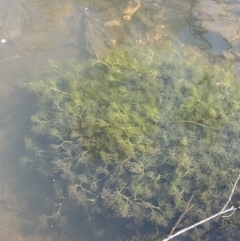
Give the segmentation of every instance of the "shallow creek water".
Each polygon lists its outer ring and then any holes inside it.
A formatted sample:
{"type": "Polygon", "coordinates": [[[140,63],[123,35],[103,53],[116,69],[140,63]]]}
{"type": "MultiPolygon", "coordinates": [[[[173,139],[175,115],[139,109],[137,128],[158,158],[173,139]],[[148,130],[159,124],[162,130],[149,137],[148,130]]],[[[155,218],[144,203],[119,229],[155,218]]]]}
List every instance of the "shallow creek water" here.
{"type": "Polygon", "coordinates": [[[37,195],[41,186],[36,176],[27,173],[19,167],[18,160],[25,153],[24,138],[31,124],[30,117],[34,111],[34,97],[22,88],[25,83],[46,67],[50,59],[61,62],[67,59],[77,59],[81,60],[87,58],[93,48],[107,49],[128,40],[133,44],[144,44],[155,41],[164,41],[164,37],[177,42],[194,45],[213,56],[235,60],[234,68],[238,71],[240,50],[239,22],[240,14],[240,1],[235,0],[227,1],[193,0],[185,1],[141,0],[141,7],[146,10],[138,13],[135,18],[124,24],[124,29],[121,21],[124,14],[115,10],[120,9],[127,5],[129,1],[118,1],[50,0],[0,0],[0,39],[6,39],[0,45],[0,138],[1,142],[0,149],[0,241],[33,241],[96,240],[104,240],[104,233],[114,230],[112,226],[95,228],[95,235],[91,234],[91,228],[83,227],[76,229],[68,227],[64,230],[53,227],[46,230],[40,229],[38,225],[38,217],[41,207],[41,200],[38,200],[37,195]],[[99,7],[99,14],[93,15],[85,12],[99,7]],[[105,12],[101,9],[113,9],[105,12]],[[114,23],[119,31],[114,30],[114,23]],[[154,13],[150,11],[157,9],[154,13]]]}

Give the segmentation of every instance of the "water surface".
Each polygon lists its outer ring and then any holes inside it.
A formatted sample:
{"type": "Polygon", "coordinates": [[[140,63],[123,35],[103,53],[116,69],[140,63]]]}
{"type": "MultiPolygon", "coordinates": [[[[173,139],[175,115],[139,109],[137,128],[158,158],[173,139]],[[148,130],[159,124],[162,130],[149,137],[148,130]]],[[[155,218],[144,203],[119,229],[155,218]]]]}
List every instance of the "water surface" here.
{"type": "MultiPolygon", "coordinates": [[[[128,240],[128,234],[122,235],[118,225],[113,226],[109,223],[101,223],[101,219],[96,218],[92,223],[96,226],[88,227],[84,223],[85,216],[78,220],[81,224],[79,230],[76,225],[61,229],[55,226],[44,229],[39,228],[39,222],[38,218],[43,208],[43,200],[39,199],[40,192],[48,192],[48,188],[41,190],[46,183],[35,173],[28,173],[19,167],[19,158],[25,154],[24,139],[28,132],[31,125],[30,118],[35,111],[35,98],[23,88],[24,84],[33,78],[48,66],[49,60],[63,62],[69,59],[73,59],[81,61],[88,58],[96,49],[103,55],[111,49],[126,43],[134,46],[154,44],[159,52],[163,42],[170,39],[175,43],[188,45],[201,50],[204,58],[228,58],[238,70],[239,52],[240,48],[239,23],[240,1],[236,1],[185,0],[180,2],[175,0],[169,1],[140,1],[141,6],[135,13],[125,14],[124,9],[129,5],[128,1],[93,0],[89,1],[79,0],[74,1],[20,0],[6,1],[0,0],[0,39],[5,39],[6,43],[0,43],[0,137],[1,141],[0,154],[0,214],[1,218],[0,223],[0,236],[4,241],[31,240],[100,240],[106,240],[106,237],[110,237],[114,240],[128,240]],[[125,21],[123,16],[131,18],[125,21]],[[121,237],[114,237],[115,232],[121,237]]],[[[153,232],[150,226],[148,232],[153,232]]]]}

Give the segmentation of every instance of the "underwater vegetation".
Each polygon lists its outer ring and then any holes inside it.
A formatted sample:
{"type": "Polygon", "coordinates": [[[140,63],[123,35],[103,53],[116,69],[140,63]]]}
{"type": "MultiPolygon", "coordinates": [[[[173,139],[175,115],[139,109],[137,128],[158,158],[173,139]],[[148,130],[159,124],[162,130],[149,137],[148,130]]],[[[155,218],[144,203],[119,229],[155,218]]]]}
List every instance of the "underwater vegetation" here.
{"type": "Polygon", "coordinates": [[[100,213],[117,218],[123,218],[139,226],[148,221],[157,226],[167,226],[176,214],[183,212],[191,196],[193,207],[184,217],[181,224],[187,225],[191,222],[204,218],[219,210],[228,197],[234,182],[239,173],[240,93],[239,87],[240,83],[225,62],[214,64],[204,61],[190,49],[186,48],[177,49],[170,45],[155,53],[150,49],[140,48],[116,48],[104,58],[95,57],[84,63],[70,61],[63,66],[52,62],[48,70],[41,76],[28,83],[28,89],[37,95],[38,110],[31,118],[33,126],[25,141],[28,155],[21,159],[21,163],[36,169],[45,177],[59,177],[53,184],[54,194],[51,202],[52,208],[49,213],[41,215],[40,220],[43,227],[48,225],[49,220],[54,220],[61,225],[67,222],[68,214],[72,208],[79,206],[91,214],[100,213]]]}

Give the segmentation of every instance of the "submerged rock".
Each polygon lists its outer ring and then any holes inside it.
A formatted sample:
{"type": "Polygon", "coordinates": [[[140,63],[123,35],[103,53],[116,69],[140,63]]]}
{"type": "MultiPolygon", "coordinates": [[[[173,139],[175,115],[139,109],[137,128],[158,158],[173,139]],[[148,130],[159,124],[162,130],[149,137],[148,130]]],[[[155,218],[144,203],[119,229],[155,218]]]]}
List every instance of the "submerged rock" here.
{"type": "Polygon", "coordinates": [[[162,35],[158,31],[163,32],[164,27],[154,20],[158,18],[151,19],[150,11],[154,13],[159,13],[160,6],[154,6],[150,3],[141,4],[139,0],[131,1],[127,3],[119,4],[117,5],[105,0],[102,0],[94,6],[81,8],[84,14],[84,19],[82,28],[84,28],[84,34],[86,41],[86,48],[89,53],[92,54],[98,53],[98,55],[103,56],[111,49],[123,44],[135,45],[136,44],[146,44],[153,41],[159,41],[162,35]]]}

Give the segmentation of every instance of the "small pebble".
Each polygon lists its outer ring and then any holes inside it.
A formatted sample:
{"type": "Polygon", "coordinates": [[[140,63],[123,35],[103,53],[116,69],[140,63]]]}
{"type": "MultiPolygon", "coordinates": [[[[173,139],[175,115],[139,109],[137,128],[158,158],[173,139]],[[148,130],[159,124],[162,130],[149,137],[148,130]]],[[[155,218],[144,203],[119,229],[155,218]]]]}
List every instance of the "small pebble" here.
{"type": "Polygon", "coordinates": [[[6,39],[1,39],[1,43],[6,43],[6,39]]]}

